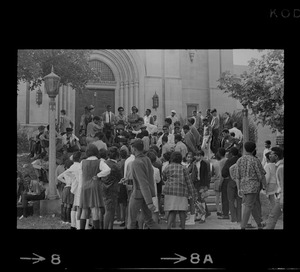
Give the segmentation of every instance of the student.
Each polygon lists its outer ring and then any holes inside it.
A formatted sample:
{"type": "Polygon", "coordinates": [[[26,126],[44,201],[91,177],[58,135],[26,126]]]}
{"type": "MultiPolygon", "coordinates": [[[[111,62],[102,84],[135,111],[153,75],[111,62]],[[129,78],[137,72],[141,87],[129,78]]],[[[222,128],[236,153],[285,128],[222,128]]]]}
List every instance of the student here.
{"type": "Polygon", "coordinates": [[[152,199],[155,195],[153,171],[152,165],[150,159],[143,154],[144,146],[142,139],[137,139],[131,144],[132,151],[135,156],[134,160],[131,164],[132,177],[133,181],[133,190],[129,202],[128,224],[127,227],[129,229],[134,229],[137,227],[136,224],[138,214],[140,210],[147,226],[152,229],[160,229],[160,227],[152,218],[152,213],[156,208],[154,204],[152,199]]]}
{"type": "MultiPolygon", "coordinates": [[[[58,176],[65,171],[65,166],[64,168],[65,163],[69,158],[65,153],[58,158],[56,159],[56,163],[58,164],[55,171],[55,177],[57,192],[59,197],[61,198],[62,192],[65,185],[64,183],[57,179],[58,176]]],[[[61,213],[63,213],[63,206],[62,209],[61,213]]]]}
{"type": "Polygon", "coordinates": [[[271,151],[271,142],[270,140],[266,140],[265,143],[265,150],[264,148],[263,152],[262,162],[263,168],[267,162],[266,154],[271,151]]]}
{"type": "Polygon", "coordinates": [[[77,214],[79,203],[82,184],[81,179],[81,164],[80,166],[81,153],[82,152],[78,151],[74,153],[73,158],[73,163],[70,168],[65,171],[65,175],[67,173],[71,176],[72,180],[71,187],[71,193],[74,194],[74,199],[71,212],[71,229],[80,229],[80,224],[79,226],[80,221],[78,220],[77,219],[77,214]]]}
{"type": "MultiPolygon", "coordinates": [[[[60,181],[66,184],[63,189],[62,194],[61,200],[62,200],[63,211],[61,215],[61,218],[64,223],[71,223],[71,209],[73,205],[74,199],[74,195],[71,191],[71,186],[73,181],[73,177],[67,174],[69,173],[65,171],[56,178],[60,181]]],[[[74,162],[68,159],[65,163],[65,170],[69,169],[72,165],[74,162]]]]}
{"type": "Polygon", "coordinates": [[[182,141],[182,136],[180,134],[176,134],[174,137],[175,143],[175,147],[174,151],[177,151],[181,153],[183,159],[184,158],[185,158],[187,153],[188,153],[187,147],[182,141]]]}
{"type": "Polygon", "coordinates": [[[122,178],[120,168],[116,160],[119,158],[119,150],[113,146],[108,149],[108,157],[109,159],[105,162],[110,169],[110,174],[104,178],[103,176],[101,180],[103,188],[103,194],[105,207],[104,222],[104,229],[113,229],[114,217],[117,206],[118,193],[119,187],[119,182],[122,178]]]}
{"type": "Polygon", "coordinates": [[[99,152],[96,146],[90,143],[87,147],[86,154],[87,158],[81,161],[82,175],[82,187],[79,207],[79,211],[78,215],[80,219],[80,228],[81,230],[85,229],[86,221],[90,216],[91,213],[92,215],[94,229],[100,229],[100,211],[102,215],[105,213],[105,208],[103,198],[103,193],[100,185],[99,180],[92,178],[100,172],[100,161],[97,157],[99,152]]]}
{"type": "Polygon", "coordinates": [[[207,118],[204,118],[203,121],[203,139],[201,149],[204,151],[205,155],[206,158],[209,159],[211,158],[211,148],[212,131],[211,126],[209,123],[207,118]]]}
{"type": "Polygon", "coordinates": [[[107,150],[107,146],[105,142],[103,142],[104,134],[103,132],[98,132],[95,134],[94,141],[91,143],[94,144],[98,149],[99,150],[103,148],[107,150]]]}
{"type": "Polygon", "coordinates": [[[276,178],[276,167],[275,162],[271,162],[271,158],[270,157],[271,151],[265,154],[266,160],[266,162],[264,166],[264,170],[266,171],[266,189],[265,187],[266,195],[270,202],[271,206],[271,210],[274,208],[275,204],[275,199],[276,199],[275,194],[279,190],[276,178]]]}
{"type": "Polygon", "coordinates": [[[181,229],[185,229],[186,212],[188,209],[188,198],[191,194],[194,202],[196,195],[196,191],[192,183],[186,167],[181,165],[182,159],[181,153],[177,152],[173,152],[171,156],[171,163],[167,166],[163,172],[163,178],[165,182],[165,186],[163,192],[165,197],[164,202],[164,208],[165,212],[169,212],[167,220],[167,228],[171,229],[172,224],[175,219],[177,212],[179,213],[180,221],[180,225],[181,229]]]}
{"type": "Polygon", "coordinates": [[[172,147],[171,146],[168,142],[168,138],[167,136],[163,136],[162,139],[162,149],[161,156],[162,156],[165,154],[163,153],[170,152],[172,151],[172,147]]]}
{"type": "MultiPolygon", "coordinates": [[[[121,222],[120,227],[125,227],[125,221],[127,210],[127,203],[128,199],[126,185],[122,183],[119,183],[118,203],[119,204],[120,212],[120,220],[121,222]]],[[[118,163],[121,172],[121,176],[124,177],[124,170],[125,162],[128,156],[128,153],[124,149],[122,150],[121,148],[120,153],[120,160],[118,163]]]]}
{"type": "MultiPolygon", "coordinates": [[[[195,186],[196,179],[197,175],[197,168],[195,164],[193,163],[194,161],[194,157],[192,152],[189,152],[186,157],[186,162],[187,162],[186,166],[188,170],[188,173],[194,186],[195,186]]],[[[195,225],[195,204],[191,196],[190,196],[188,200],[189,202],[190,212],[190,216],[186,222],[184,223],[187,225],[195,225]]]]}
{"type": "Polygon", "coordinates": [[[48,188],[49,188],[48,184],[43,181],[44,180],[39,180],[39,182],[37,186],[36,185],[34,189],[35,190],[27,192],[25,190],[22,195],[22,201],[23,211],[23,215],[19,218],[20,220],[25,217],[26,219],[27,215],[27,211],[28,201],[32,201],[41,200],[45,199],[48,195],[48,188]]]}

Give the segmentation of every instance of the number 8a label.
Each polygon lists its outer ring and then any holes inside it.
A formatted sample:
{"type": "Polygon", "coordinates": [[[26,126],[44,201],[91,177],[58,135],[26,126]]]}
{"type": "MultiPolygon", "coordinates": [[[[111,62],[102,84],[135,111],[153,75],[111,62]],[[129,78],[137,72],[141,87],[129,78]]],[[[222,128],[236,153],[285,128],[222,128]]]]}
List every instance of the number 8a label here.
{"type": "Polygon", "coordinates": [[[51,262],[53,265],[57,265],[61,263],[60,256],[61,255],[55,254],[54,253],[51,257],[51,262]]]}

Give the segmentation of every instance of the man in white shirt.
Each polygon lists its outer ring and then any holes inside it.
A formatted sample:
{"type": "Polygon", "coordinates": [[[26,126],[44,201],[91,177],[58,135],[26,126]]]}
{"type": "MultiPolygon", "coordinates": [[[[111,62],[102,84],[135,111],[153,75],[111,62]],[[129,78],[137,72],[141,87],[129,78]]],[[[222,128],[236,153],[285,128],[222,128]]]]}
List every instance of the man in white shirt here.
{"type": "Polygon", "coordinates": [[[169,133],[169,129],[168,126],[164,125],[163,128],[163,133],[160,137],[157,142],[157,147],[158,145],[159,149],[162,144],[162,137],[166,135],[168,138],[168,145],[169,143],[171,147],[174,147],[175,144],[174,139],[174,134],[169,133]]]}
{"type": "Polygon", "coordinates": [[[95,141],[91,143],[94,144],[98,149],[98,150],[102,149],[102,148],[106,150],[107,150],[107,146],[105,142],[103,142],[104,134],[101,132],[97,132],[95,135],[94,140],[95,138],[95,141]]]}
{"type": "Polygon", "coordinates": [[[240,141],[242,141],[243,137],[243,133],[237,128],[237,122],[234,122],[233,124],[233,128],[229,129],[229,133],[234,132],[235,136],[234,137],[240,141]]]}
{"type": "Polygon", "coordinates": [[[115,114],[112,112],[111,111],[111,106],[109,105],[107,105],[107,111],[102,114],[102,118],[104,123],[104,126],[103,131],[108,141],[109,141],[109,138],[113,137],[114,133],[115,118],[115,114]]]}
{"type": "Polygon", "coordinates": [[[73,133],[73,129],[71,128],[67,128],[66,131],[66,135],[65,133],[62,137],[62,141],[63,147],[67,152],[75,152],[80,150],[81,148],[79,141],[79,139],[73,133]]]}
{"type": "Polygon", "coordinates": [[[172,125],[171,123],[170,127],[171,132],[174,128],[174,124],[177,120],[178,122],[178,117],[176,116],[176,112],[175,110],[171,110],[171,115],[166,117],[169,118],[172,120],[172,125]]]}
{"type": "Polygon", "coordinates": [[[74,126],[74,125],[70,118],[66,115],[66,111],[64,109],[62,110],[61,111],[60,124],[59,129],[60,127],[60,132],[61,134],[65,133],[67,128],[73,128],[74,126]]]}
{"type": "Polygon", "coordinates": [[[175,147],[174,151],[177,151],[181,153],[183,159],[184,158],[185,158],[187,153],[188,153],[187,147],[182,141],[182,136],[178,134],[177,133],[174,137],[175,143],[175,147]]]}
{"type": "Polygon", "coordinates": [[[262,160],[262,166],[265,167],[266,162],[267,164],[266,155],[265,157],[266,153],[267,153],[271,151],[271,142],[270,140],[266,140],[265,143],[265,149],[264,149],[262,157],[263,157],[262,160]]]}

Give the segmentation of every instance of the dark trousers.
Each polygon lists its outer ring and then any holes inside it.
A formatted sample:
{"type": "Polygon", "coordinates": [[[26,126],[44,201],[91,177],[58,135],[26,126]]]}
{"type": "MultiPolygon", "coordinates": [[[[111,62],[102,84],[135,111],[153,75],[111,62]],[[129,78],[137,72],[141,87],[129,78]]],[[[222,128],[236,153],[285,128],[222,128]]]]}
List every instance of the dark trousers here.
{"type": "Polygon", "coordinates": [[[223,216],[229,216],[229,204],[227,192],[227,188],[229,180],[228,178],[225,178],[223,181],[221,188],[222,207],[222,210],[223,216]]]}
{"type": "Polygon", "coordinates": [[[242,220],[241,227],[243,230],[246,226],[249,220],[250,215],[251,213],[256,223],[259,228],[261,225],[262,220],[261,213],[261,205],[259,197],[259,191],[258,193],[254,193],[244,194],[244,204],[245,206],[244,211],[242,215],[242,220]]]}
{"type": "Polygon", "coordinates": [[[34,195],[28,194],[25,192],[23,194],[22,198],[23,214],[24,217],[27,217],[27,211],[28,201],[42,200],[45,199],[45,191],[42,192],[42,193],[38,195],[34,195]]]}
{"type": "Polygon", "coordinates": [[[219,129],[213,129],[212,132],[212,138],[211,145],[211,149],[214,154],[216,153],[219,147],[219,138],[218,140],[219,134],[219,129]]]}
{"type": "Polygon", "coordinates": [[[234,222],[241,222],[242,203],[242,197],[241,199],[238,195],[237,187],[235,181],[234,181],[230,179],[227,186],[227,195],[229,203],[229,208],[231,216],[231,221],[234,222]],[[235,200],[236,202],[236,207],[235,204],[235,200]]]}

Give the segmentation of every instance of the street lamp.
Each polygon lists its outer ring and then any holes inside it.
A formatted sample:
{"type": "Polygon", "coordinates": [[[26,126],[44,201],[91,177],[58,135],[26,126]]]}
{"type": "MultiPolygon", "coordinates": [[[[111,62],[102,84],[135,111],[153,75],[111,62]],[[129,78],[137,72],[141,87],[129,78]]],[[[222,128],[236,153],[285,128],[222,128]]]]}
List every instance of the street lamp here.
{"type": "Polygon", "coordinates": [[[159,106],[159,98],[157,94],[156,95],[156,91],[152,98],[153,102],[153,104],[152,109],[153,107],[156,111],[159,106]]]}
{"type": "MultiPolygon", "coordinates": [[[[249,140],[249,125],[248,114],[248,110],[247,106],[248,104],[246,102],[242,104],[243,106],[243,111],[242,109],[243,115],[243,143],[248,142],[249,140]]],[[[245,154],[245,150],[243,146],[243,154],[245,154]]]]}
{"type": "Polygon", "coordinates": [[[49,192],[48,199],[54,199],[58,198],[55,182],[56,155],[56,150],[55,127],[56,104],[55,99],[58,93],[59,93],[60,77],[55,74],[53,70],[53,65],[52,68],[51,73],[43,78],[44,82],[45,90],[48,95],[50,99],[49,104],[49,130],[50,128],[49,135],[49,192]]]}

